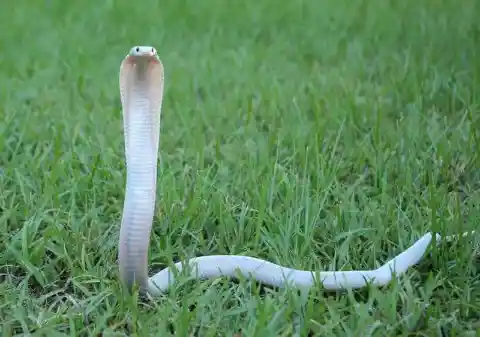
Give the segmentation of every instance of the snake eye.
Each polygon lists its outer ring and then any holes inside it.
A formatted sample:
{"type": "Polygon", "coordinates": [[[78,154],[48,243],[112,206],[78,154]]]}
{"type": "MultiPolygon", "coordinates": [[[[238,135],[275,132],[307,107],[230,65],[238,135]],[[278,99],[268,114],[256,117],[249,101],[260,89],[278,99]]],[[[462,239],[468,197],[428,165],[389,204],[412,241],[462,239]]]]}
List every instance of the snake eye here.
{"type": "Polygon", "coordinates": [[[139,46],[138,48],[137,46],[135,50],[137,51],[135,52],[137,52],[141,51],[140,50],[139,46]]]}

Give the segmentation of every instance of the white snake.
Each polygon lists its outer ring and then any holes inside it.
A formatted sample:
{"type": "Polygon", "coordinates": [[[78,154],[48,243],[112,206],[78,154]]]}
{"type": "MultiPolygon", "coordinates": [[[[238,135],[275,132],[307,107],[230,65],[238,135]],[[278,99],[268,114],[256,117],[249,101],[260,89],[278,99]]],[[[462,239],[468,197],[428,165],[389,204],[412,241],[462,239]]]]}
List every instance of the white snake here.
{"type": "MultiPolygon", "coordinates": [[[[148,265],[148,248],[154,213],[156,194],[157,164],[160,128],[160,120],[164,82],[164,69],[154,47],[138,46],[132,48],[121,64],[119,78],[124,127],[125,151],[127,172],[126,189],[120,234],[119,251],[119,263],[121,279],[130,289],[135,284],[144,292],[157,296],[168,290],[175,280],[174,273],[168,267],[149,278],[147,273],[148,265]]],[[[399,276],[406,272],[408,268],[420,261],[432,240],[433,234],[429,232],[422,237],[405,251],[375,270],[326,272],[304,271],[287,268],[256,258],[245,256],[219,255],[198,257],[188,260],[190,276],[200,279],[209,279],[224,276],[236,278],[240,274],[272,286],[284,287],[288,284],[298,287],[310,287],[319,282],[327,289],[334,290],[360,288],[369,284],[380,286],[388,284],[394,275],[399,276]]],[[[182,269],[183,263],[179,262],[174,265],[179,273],[182,269]]],[[[436,233],[436,242],[440,242],[440,236],[436,233]]],[[[456,236],[445,238],[450,241],[456,236]]]]}

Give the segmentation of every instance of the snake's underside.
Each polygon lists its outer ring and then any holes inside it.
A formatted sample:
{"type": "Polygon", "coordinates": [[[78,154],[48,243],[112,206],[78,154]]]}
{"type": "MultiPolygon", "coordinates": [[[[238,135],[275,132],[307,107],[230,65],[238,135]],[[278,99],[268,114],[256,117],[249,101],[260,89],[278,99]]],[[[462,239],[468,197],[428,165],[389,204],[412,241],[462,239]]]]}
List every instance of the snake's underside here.
{"type": "MultiPolygon", "coordinates": [[[[164,78],[164,69],[155,49],[151,47],[138,46],[132,48],[122,63],[120,69],[120,90],[123,113],[127,175],[126,190],[120,235],[119,252],[119,262],[122,281],[130,288],[136,283],[142,291],[155,296],[167,291],[175,281],[177,273],[186,269],[190,276],[199,279],[210,279],[223,276],[236,278],[240,275],[259,281],[272,286],[283,287],[289,285],[297,287],[310,287],[317,284],[331,290],[351,289],[364,287],[370,284],[380,286],[388,284],[393,278],[401,275],[421,260],[433,238],[433,233],[427,233],[405,251],[375,270],[355,271],[331,271],[319,272],[298,270],[280,266],[270,262],[247,256],[223,255],[206,256],[194,258],[185,263],[179,262],[175,264],[175,274],[172,268],[165,269],[148,278],[148,248],[154,213],[156,192],[157,167],[160,127],[160,118],[163,94],[164,78]]],[[[441,239],[437,233],[434,240],[439,243],[441,239]]],[[[446,237],[450,241],[457,236],[446,237]]]]}

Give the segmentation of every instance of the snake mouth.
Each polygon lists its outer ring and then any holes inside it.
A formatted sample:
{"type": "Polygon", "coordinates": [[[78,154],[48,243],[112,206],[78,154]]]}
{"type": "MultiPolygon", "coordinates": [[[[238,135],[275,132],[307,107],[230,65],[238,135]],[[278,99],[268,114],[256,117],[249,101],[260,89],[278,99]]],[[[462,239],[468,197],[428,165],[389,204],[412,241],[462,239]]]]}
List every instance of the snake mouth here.
{"type": "Polygon", "coordinates": [[[130,55],[127,57],[127,61],[131,63],[146,62],[160,63],[160,62],[157,56],[151,53],[146,52],[146,53],[134,55],[130,55]]]}

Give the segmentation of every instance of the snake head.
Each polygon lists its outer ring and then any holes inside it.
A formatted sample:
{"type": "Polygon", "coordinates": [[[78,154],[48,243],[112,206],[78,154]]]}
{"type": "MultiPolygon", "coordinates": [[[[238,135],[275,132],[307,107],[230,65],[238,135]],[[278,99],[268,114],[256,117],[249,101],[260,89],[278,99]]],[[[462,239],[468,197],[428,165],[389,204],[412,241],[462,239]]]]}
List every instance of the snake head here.
{"type": "Polygon", "coordinates": [[[148,57],[157,57],[157,52],[155,48],[150,46],[136,46],[132,48],[131,48],[129,53],[128,56],[143,57],[147,56],[148,57]]]}

